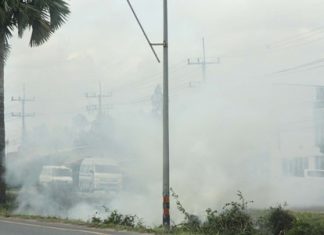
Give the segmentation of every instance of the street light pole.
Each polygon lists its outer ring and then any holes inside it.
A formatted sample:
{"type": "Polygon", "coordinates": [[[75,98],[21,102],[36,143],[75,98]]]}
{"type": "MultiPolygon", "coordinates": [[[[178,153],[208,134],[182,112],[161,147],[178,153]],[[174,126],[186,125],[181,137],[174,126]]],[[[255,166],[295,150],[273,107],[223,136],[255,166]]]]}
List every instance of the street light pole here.
{"type": "Polygon", "coordinates": [[[163,20],[164,24],[163,49],[163,224],[166,229],[169,229],[170,225],[170,187],[169,180],[170,176],[169,167],[169,97],[168,90],[169,92],[168,81],[168,50],[168,11],[167,0],[163,0],[163,20]]]}

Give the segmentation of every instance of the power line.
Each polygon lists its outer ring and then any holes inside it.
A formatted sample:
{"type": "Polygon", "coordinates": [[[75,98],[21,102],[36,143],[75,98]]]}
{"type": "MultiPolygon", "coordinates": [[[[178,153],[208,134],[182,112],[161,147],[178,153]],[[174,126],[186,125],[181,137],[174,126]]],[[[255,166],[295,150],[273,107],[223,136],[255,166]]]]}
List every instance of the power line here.
{"type": "MultiPolygon", "coordinates": [[[[151,75],[146,76],[140,79],[133,81],[127,83],[119,86],[111,90],[114,92],[122,92],[122,91],[127,89],[128,88],[133,89],[136,85],[136,87],[145,86],[148,84],[156,82],[160,81],[159,80],[163,75],[162,71],[151,75]]],[[[184,68],[185,64],[185,61],[183,60],[180,61],[170,66],[169,73],[174,72],[184,68]]]]}
{"type": "Polygon", "coordinates": [[[324,85],[313,84],[309,84],[295,83],[273,83],[273,85],[280,86],[294,86],[309,87],[324,87],[324,85]]]}
{"type": "MultiPolygon", "coordinates": [[[[322,40],[324,39],[324,35],[316,38],[314,38],[310,40],[297,42],[292,44],[283,45],[279,47],[279,46],[275,48],[272,49],[287,49],[291,48],[298,47],[311,44],[322,40]]],[[[272,48],[267,48],[270,49],[272,48]]]]}
{"type": "Polygon", "coordinates": [[[270,75],[275,75],[277,74],[289,72],[302,69],[311,66],[319,64],[324,63],[324,58],[322,58],[306,63],[302,64],[292,67],[284,69],[271,73],[270,75]]]}
{"type": "MultiPolygon", "coordinates": [[[[147,103],[151,101],[151,99],[152,95],[148,95],[141,96],[134,98],[132,98],[127,101],[114,101],[113,103],[114,107],[116,105],[129,105],[143,103],[147,103]]],[[[185,81],[173,86],[170,86],[171,95],[172,97],[174,93],[180,90],[197,87],[195,86],[198,85],[194,83],[196,82],[191,82],[185,81]]],[[[155,84],[158,85],[160,84],[155,84]]],[[[197,83],[199,83],[198,81],[197,83]]]]}
{"type": "Polygon", "coordinates": [[[271,43],[264,46],[266,44],[263,44],[258,47],[260,50],[256,52],[250,50],[241,52],[238,50],[231,53],[230,54],[226,53],[220,56],[217,56],[207,57],[211,59],[216,59],[220,58],[224,59],[229,58],[238,58],[254,56],[260,56],[264,54],[271,54],[275,52],[275,50],[270,50],[273,49],[286,49],[290,47],[295,47],[304,45],[316,42],[316,41],[323,40],[324,38],[324,27],[319,27],[315,28],[310,30],[311,31],[301,33],[290,37],[287,39],[280,40],[276,42],[271,43]],[[313,36],[319,36],[317,37],[313,38],[315,37],[313,36]],[[295,40],[295,38],[297,39],[299,40],[295,40]],[[304,40],[307,39],[306,41],[304,40]]]}
{"type": "Polygon", "coordinates": [[[302,32],[298,34],[293,35],[285,39],[280,40],[269,44],[267,46],[268,49],[274,49],[283,47],[292,46],[299,43],[301,41],[305,42],[305,40],[310,39],[311,39],[315,36],[316,36],[320,35],[322,38],[324,32],[324,28],[321,26],[322,27],[313,28],[306,32],[302,32]]]}

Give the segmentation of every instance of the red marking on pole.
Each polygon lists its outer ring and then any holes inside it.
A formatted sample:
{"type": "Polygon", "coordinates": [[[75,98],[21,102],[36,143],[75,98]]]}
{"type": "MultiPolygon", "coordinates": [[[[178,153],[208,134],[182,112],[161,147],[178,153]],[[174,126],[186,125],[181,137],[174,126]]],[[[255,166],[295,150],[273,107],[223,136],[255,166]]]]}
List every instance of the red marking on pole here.
{"type": "Polygon", "coordinates": [[[164,197],[163,195],[163,224],[169,224],[170,216],[170,210],[169,212],[170,206],[170,199],[169,195],[165,195],[164,197]]]}
{"type": "Polygon", "coordinates": [[[170,215],[169,210],[169,208],[164,208],[163,211],[163,215],[165,216],[169,216],[170,215]]]}

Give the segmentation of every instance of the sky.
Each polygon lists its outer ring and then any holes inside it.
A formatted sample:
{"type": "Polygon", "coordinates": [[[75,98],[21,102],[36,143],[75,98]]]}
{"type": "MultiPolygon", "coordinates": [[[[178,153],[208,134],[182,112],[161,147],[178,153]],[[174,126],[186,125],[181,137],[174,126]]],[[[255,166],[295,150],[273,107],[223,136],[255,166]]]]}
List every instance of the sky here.
{"type": "MultiPolygon", "coordinates": [[[[178,0],[169,2],[170,90],[171,101],[170,105],[171,115],[178,112],[172,101],[184,96],[190,97],[190,92],[181,93],[192,84],[201,84],[202,78],[200,66],[187,66],[187,59],[195,60],[202,57],[202,38],[205,38],[207,62],[220,62],[207,66],[207,80],[210,86],[231,88],[238,100],[245,95],[243,87],[248,87],[254,91],[266,88],[273,100],[269,101],[280,114],[279,129],[291,122],[299,123],[291,128],[298,128],[312,125],[312,103],[315,93],[312,87],[283,86],[279,83],[308,84],[323,84],[321,77],[323,70],[321,66],[321,49],[324,45],[324,33],[321,21],[324,4],[321,0],[301,1],[291,1],[224,0],[216,1],[212,0],[192,1],[178,0]],[[289,114],[295,112],[294,118],[289,114]],[[306,65],[315,61],[312,66],[306,65]],[[292,71],[283,71],[292,68],[292,71]]],[[[38,48],[30,48],[28,44],[30,32],[26,32],[22,40],[15,36],[10,40],[12,48],[5,70],[7,137],[13,148],[19,144],[21,127],[19,119],[11,116],[11,112],[20,112],[20,103],[11,101],[11,97],[20,97],[25,83],[27,97],[35,98],[35,102],[27,103],[27,112],[35,113],[35,117],[27,119],[27,128],[31,130],[39,125],[58,126],[69,125],[74,116],[81,112],[91,118],[95,115],[86,112],[86,105],[95,104],[95,100],[85,98],[86,94],[96,94],[100,82],[104,93],[113,95],[103,102],[113,108],[110,112],[112,116],[119,117],[129,110],[145,112],[151,109],[150,98],[156,86],[162,82],[162,64],[157,63],[146,42],[126,2],[121,0],[75,1],[70,0],[71,14],[66,24],[53,35],[47,43],[38,48]]],[[[137,0],[132,3],[149,37],[152,42],[162,42],[162,1],[137,0]]],[[[162,59],[162,49],[157,47],[158,56],[162,59]]],[[[203,105],[213,105],[212,97],[203,105]]],[[[261,98],[254,96],[251,100],[261,98]]]]}
{"type": "MultiPolygon", "coordinates": [[[[15,37],[11,40],[12,51],[6,67],[6,84],[8,97],[20,95],[22,86],[25,82],[28,94],[37,97],[37,102],[46,103],[48,99],[57,103],[69,99],[75,108],[82,106],[83,93],[96,91],[99,80],[107,92],[119,86],[127,85],[132,81],[140,81],[161,73],[161,64],[156,63],[127,5],[126,1],[116,0],[96,1],[70,1],[72,13],[67,23],[44,45],[38,48],[28,48],[28,32],[21,41],[15,37]],[[64,88],[64,97],[57,91],[64,88]]],[[[243,82],[247,76],[260,77],[268,73],[311,61],[320,58],[319,48],[324,41],[320,40],[294,47],[281,47],[267,50],[267,45],[306,33],[317,27],[321,27],[321,10],[324,4],[320,0],[302,1],[285,0],[287,1],[227,0],[215,1],[211,0],[193,1],[178,0],[169,2],[170,67],[185,62],[187,58],[201,57],[201,38],[205,36],[207,53],[211,61],[221,57],[221,64],[210,66],[209,71],[214,78],[226,75],[238,80],[235,75],[240,74],[244,76],[243,82]]],[[[133,4],[151,40],[156,43],[162,41],[162,1],[136,0],[133,4]]],[[[191,68],[184,67],[188,72],[180,77],[170,74],[171,83],[186,77],[199,77],[199,67],[191,68]]],[[[124,96],[122,89],[116,91],[115,96],[124,96]]],[[[317,70],[316,75],[310,74],[314,80],[321,70],[317,70]]],[[[323,36],[319,32],[311,39],[323,36]]],[[[131,92],[137,95],[134,87],[131,92]]],[[[267,81],[276,80],[270,77],[267,81]]],[[[298,39],[297,44],[303,43],[298,39]]],[[[158,50],[161,58],[161,50],[158,50]]]]}
{"type": "MultiPolygon", "coordinates": [[[[188,202],[195,199],[181,183],[190,177],[192,184],[204,190],[202,202],[205,207],[215,195],[224,199],[230,194],[255,176],[247,169],[247,176],[240,181],[226,179],[236,174],[233,169],[240,170],[241,161],[236,161],[237,155],[244,159],[269,151],[266,146],[299,146],[288,150],[295,152],[314,148],[314,128],[313,105],[316,90],[311,86],[293,86],[285,84],[323,85],[322,48],[324,49],[323,0],[199,0],[169,0],[170,105],[170,134],[172,165],[173,169],[187,169],[175,171],[172,177],[175,186],[188,202]],[[202,82],[201,66],[186,65],[188,57],[194,60],[202,57],[202,38],[205,38],[207,62],[220,62],[208,65],[206,82],[202,82]],[[205,173],[191,177],[197,166],[205,167],[205,173]],[[217,177],[221,190],[209,187],[213,182],[213,177],[217,177]],[[229,171],[227,157],[236,166],[229,171]],[[214,156],[220,156],[216,161],[214,156]]],[[[86,112],[86,106],[96,102],[86,98],[86,94],[96,93],[100,82],[104,93],[113,95],[104,99],[104,103],[111,106],[110,114],[117,122],[118,137],[138,150],[137,154],[147,163],[139,173],[143,180],[148,176],[142,172],[153,175],[159,167],[160,162],[151,157],[162,155],[155,150],[160,147],[160,126],[147,118],[151,108],[150,97],[162,79],[162,64],[157,63],[125,0],[69,0],[71,14],[66,24],[53,35],[48,42],[40,47],[32,48],[28,47],[29,31],[20,40],[16,35],[10,40],[12,48],[5,69],[6,124],[9,151],[13,151],[20,141],[20,120],[11,116],[11,112],[20,112],[20,104],[10,99],[22,95],[22,88],[25,83],[27,97],[34,97],[35,101],[27,104],[27,111],[36,115],[27,119],[27,127],[30,132],[43,124],[53,128],[70,126],[74,116],[81,113],[93,119],[94,115],[86,112]],[[152,141],[152,146],[147,147],[147,141],[152,141]],[[147,170],[148,165],[153,167],[147,170]]],[[[163,29],[162,20],[162,0],[131,0],[132,4],[152,42],[161,42],[163,29]]],[[[160,192],[160,176],[155,176],[147,192],[160,192]]],[[[244,185],[253,192],[261,189],[250,185],[244,185]]],[[[162,48],[157,48],[158,54],[162,60],[162,48]]],[[[193,209],[198,208],[198,204],[193,204],[193,209]]],[[[159,206],[159,200],[152,203],[159,206]]]]}

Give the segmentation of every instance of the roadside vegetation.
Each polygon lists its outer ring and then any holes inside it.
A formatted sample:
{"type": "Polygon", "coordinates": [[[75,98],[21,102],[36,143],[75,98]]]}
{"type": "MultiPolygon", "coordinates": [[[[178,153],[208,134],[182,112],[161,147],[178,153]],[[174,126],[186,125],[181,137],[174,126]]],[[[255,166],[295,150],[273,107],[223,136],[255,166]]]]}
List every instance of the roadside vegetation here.
{"type": "Polygon", "coordinates": [[[67,223],[97,228],[109,228],[121,231],[124,230],[157,234],[198,235],[324,235],[324,213],[306,212],[297,212],[286,209],[284,204],[264,210],[254,210],[247,208],[253,201],[246,201],[241,192],[237,193],[238,199],[237,201],[226,203],[220,211],[207,208],[204,217],[199,217],[188,212],[179,200],[179,196],[171,189],[172,195],[179,211],[183,214],[183,220],[181,223],[172,225],[170,231],[166,232],[161,226],[157,227],[149,227],[145,225],[142,219],[135,215],[125,215],[120,213],[116,210],[111,210],[105,208],[106,216],[103,217],[96,213],[89,221],[72,220],[67,218],[49,217],[45,217],[29,215],[18,215],[13,213],[16,206],[14,194],[8,192],[7,197],[7,205],[0,207],[0,216],[24,219],[29,219],[46,222],[67,223]]]}
{"type": "Polygon", "coordinates": [[[213,234],[218,235],[324,235],[324,214],[320,213],[302,212],[295,212],[285,209],[285,206],[278,205],[277,207],[273,207],[266,210],[252,210],[247,207],[254,201],[246,201],[240,191],[237,193],[238,201],[226,203],[220,211],[209,209],[206,210],[205,218],[200,218],[189,213],[183,206],[179,200],[179,196],[172,190],[171,190],[178,209],[184,215],[184,219],[182,223],[172,227],[171,234],[178,234],[185,235],[190,234],[205,235],[209,235],[213,234]]]}

